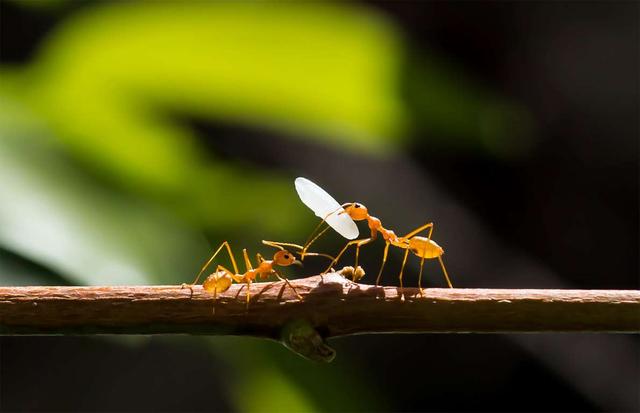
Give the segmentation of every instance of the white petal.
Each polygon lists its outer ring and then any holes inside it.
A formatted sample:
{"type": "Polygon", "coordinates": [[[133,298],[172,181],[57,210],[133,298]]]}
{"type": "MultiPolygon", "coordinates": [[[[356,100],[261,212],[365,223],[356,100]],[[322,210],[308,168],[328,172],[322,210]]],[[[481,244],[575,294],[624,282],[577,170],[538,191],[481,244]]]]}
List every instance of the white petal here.
{"type": "Polygon", "coordinates": [[[348,239],[354,239],[358,237],[359,233],[358,229],[355,223],[347,213],[338,214],[344,210],[336,200],[319,186],[306,178],[298,177],[295,181],[296,190],[302,202],[314,212],[319,218],[326,219],[326,222],[335,230],[344,237],[348,239]]]}

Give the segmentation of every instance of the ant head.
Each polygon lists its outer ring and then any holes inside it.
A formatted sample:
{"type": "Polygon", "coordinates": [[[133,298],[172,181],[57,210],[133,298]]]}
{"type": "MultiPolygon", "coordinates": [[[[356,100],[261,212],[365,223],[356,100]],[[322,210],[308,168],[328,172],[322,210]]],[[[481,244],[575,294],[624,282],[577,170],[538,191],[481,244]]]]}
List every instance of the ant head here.
{"type": "Polygon", "coordinates": [[[362,204],[356,202],[343,205],[346,213],[355,221],[363,220],[367,218],[368,212],[367,208],[362,204]]]}
{"type": "Polygon", "coordinates": [[[275,263],[280,266],[288,266],[294,264],[299,265],[303,264],[298,260],[296,258],[292,253],[288,251],[283,249],[284,250],[277,251],[274,255],[273,259],[275,263]]]}

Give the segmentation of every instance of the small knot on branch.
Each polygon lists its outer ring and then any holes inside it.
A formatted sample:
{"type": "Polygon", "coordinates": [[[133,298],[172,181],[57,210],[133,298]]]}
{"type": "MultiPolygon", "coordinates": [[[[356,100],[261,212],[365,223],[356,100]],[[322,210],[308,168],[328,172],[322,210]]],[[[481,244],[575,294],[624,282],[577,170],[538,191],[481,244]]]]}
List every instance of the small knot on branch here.
{"type": "Polygon", "coordinates": [[[314,361],[327,363],[332,361],[335,357],[335,350],[326,344],[326,342],[316,329],[307,321],[302,319],[296,319],[288,322],[282,327],[281,341],[285,347],[305,358],[314,361]]]}

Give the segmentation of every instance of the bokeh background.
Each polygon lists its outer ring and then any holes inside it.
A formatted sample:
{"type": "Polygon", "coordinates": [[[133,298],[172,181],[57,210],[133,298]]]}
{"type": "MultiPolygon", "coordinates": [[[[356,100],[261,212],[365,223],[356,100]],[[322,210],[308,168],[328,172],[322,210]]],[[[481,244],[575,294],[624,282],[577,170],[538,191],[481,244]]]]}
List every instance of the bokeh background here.
{"type": "MultiPolygon", "coordinates": [[[[177,284],[190,281],[208,255],[223,239],[267,256],[261,238],[302,243],[318,221],[294,194],[293,178],[304,175],[328,189],[340,202],[361,201],[389,227],[403,234],[428,221],[436,222],[434,237],[446,250],[445,261],[457,287],[638,289],[638,72],[638,2],[301,2],[111,1],[0,1],[0,284],[177,284]]],[[[0,339],[0,409],[10,411],[639,411],[640,346],[636,336],[559,334],[555,335],[392,335],[358,336],[332,340],[338,356],[331,365],[311,364],[273,342],[231,337],[29,337],[0,339]]],[[[368,283],[377,272],[382,249],[379,242],[361,251],[368,283]]],[[[386,284],[396,284],[402,253],[393,250],[384,275],[386,284]]],[[[333,232],[316,244],[316,249],[335,254],[345,241],[333,232]]],[[[425,264],[428,286],[446,286],[436,262],[425,264]]],[[[292,276],[310,275],[324,263],[309,261],[303,270],[288,272],[292,276]]],[[[414,283],[419,263],[410,260],[406,283],[414,283]]]]}

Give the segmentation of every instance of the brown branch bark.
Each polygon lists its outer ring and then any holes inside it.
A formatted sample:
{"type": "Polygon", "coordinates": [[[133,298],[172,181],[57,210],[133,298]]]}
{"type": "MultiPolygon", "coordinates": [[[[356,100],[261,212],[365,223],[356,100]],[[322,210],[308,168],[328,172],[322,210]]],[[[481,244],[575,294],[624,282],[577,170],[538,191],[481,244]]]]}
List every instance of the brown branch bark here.
{"type": "Polygon", "coordinates": [[[416,288],[404,288],[405,300],[401,300],[398,287],[379,287],[351,283],[337,273],[290,281],[304,299],[300,301],[290,288],[282,282],[254,283],[251,287],[250,307],[246,308],[246,286],[235,284],[216,299],[197,285],[192,291],[176,286],[43,287],[0,287],[0,335],[38,334],[208,334],[248,335],[281,340],[290,349],[312,360],[329,361],[335,356],[333,350],[325,344],[324,338],[355,334],[378,333],[469,332],[603,332],[640,333],[640,291],[590,290],[425,289],[422,297],[416,288]]]}
{"type": "Polygon", "coordinates": [[[214,304],[213,296],[196,285],[192,291],[175,286],[59,287],[0,287],[0,334],[159,334],[163,333],[252,335],[261,337],[278,338],[284,325],[292,319],[304,319],[325,337],[367,333],[468,332],[617,332],[638,333],[640,329],[640,291],[590,290],[508,290],[486,289],[425,289],[422,297],[415,288],[405,288],[405,301],[400,300],[397,287],[378,287],[351,283],[335,273],[290,281],[304,298],[299,300],[283,282],[254,283],[251,288],[251,301],[248,311],[245,305],[246,287],[234,284],[228,291],[220,295],[214,304]]]}

